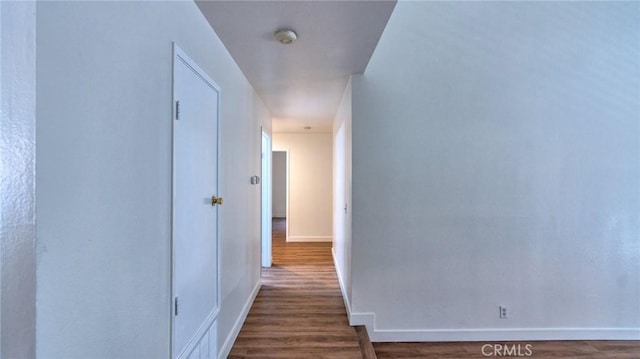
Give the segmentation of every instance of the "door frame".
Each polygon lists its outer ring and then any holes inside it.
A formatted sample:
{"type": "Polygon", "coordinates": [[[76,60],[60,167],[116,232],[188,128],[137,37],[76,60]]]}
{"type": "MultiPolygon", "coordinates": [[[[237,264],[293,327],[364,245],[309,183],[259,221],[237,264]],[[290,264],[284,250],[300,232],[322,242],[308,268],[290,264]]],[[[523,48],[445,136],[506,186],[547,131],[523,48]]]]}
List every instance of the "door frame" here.
{"type": "Polygon", "coordinates": [[[285,242],[288,242],[289,236],[290,222],[290,171],[291,173],[290,166],[290,152],[289,148],[283,149],[282,148],[274,149],[272,148],[271,154],[273,157],[273,152],[284,152],[285,154],[285,211],[286,225],[285,242]]]}
{"type": "Polygon", "coordinates": [[[183,351],[179,353],[174,353],[175,339],[175,327],[174,302],[176,294],[175,281],[175,260],[174,256],[175,244],[174,222],[175,218],[174,207],[175,203],[176,183],[175,163],[176,159],[175,138],[174,134],[175,128],[177,100],[175,84],[176,65],[180,62],[191,68],[200,78],[217,91],[216,122],[216,182],[215,195],[220,196],[221,179],[220,172],[221,149],[220,140],[220,113],[220,108],[222,92],[220,86],[208,76],[206,72],[197,65],[174,41],[172,47],[172,101],[171,124],[171,144],[172,148],[171,163],[171,225],[170,266],[171,270],[170,281],[170,302],[168,308],[170,318],[170,358],[179,358],[190,353],[199,341],[202,336],[216,320],[221,309],[221,274],[220,253],[221,245],[219,211],[216,211],[216,265],[217,269],[216,288],[216,307],[207,316],[200,327],[186,345],[183,351]]]}
{"type": "Polygon", "coordinates": [[[271,184],[272,180],[272,138],[262,127],[261,132],[261,175],[262,179],[261,184],[261,267],[271,267],[272,263],[272,188],[271,184]]]}
{"type": "Polygon", "coordinates": [[[290,183],[291,163],[290,149],[283,150],[286,154],[286,185],[286,227],[285,242],[288,242],[290,237],[290,226],[291,222],[290,209],[290,189],[291,187],[290,183]]]}

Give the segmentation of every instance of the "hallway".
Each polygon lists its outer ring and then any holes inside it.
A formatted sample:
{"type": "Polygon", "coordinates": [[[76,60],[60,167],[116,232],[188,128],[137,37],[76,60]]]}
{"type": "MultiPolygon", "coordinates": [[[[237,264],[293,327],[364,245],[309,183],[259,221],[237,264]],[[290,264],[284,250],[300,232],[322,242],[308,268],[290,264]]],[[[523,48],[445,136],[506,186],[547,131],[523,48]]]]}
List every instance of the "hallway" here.
{"type": "Polygon", "coordinates": [[[273,219],[273,267],[263,268],[262,287],[238,336],[230,354],[230,358],[361,358],[358,336],[354,328],[349,326],[331,255],[331,243],[289,243],[285,242],[286,223],[285,219],[273,219]]]}

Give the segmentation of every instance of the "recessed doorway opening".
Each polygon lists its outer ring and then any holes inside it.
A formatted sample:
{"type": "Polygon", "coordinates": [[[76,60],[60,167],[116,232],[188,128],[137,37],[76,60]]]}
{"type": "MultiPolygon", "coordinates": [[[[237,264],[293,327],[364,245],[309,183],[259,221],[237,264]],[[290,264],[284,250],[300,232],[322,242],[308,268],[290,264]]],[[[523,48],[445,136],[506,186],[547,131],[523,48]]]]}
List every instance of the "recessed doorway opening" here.
{"type": "Polygon", "coordinates": [[[285,150],[272,151],[272,222],[274,226],[277,223],[280,227],[284,226],[284,240],[287,241],[289,237],[289,153],[285,150]]]}

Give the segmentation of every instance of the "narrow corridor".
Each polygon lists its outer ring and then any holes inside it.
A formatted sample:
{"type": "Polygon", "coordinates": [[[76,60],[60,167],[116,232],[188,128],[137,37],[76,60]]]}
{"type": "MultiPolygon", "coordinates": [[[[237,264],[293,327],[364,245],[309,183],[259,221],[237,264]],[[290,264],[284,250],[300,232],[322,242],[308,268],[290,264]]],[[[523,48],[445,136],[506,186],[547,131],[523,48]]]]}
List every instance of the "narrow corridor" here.
{"type": "Polygon", "coordinates": [[[273,219],[273,267],[263,269],[263,284],[237,339],[231,351],[230,358],[361,358],[358,336],[354,328],[349,325],[331,255],[331,243],[286,243],[285,238],[286,221],[282,219],[273,219]]]}

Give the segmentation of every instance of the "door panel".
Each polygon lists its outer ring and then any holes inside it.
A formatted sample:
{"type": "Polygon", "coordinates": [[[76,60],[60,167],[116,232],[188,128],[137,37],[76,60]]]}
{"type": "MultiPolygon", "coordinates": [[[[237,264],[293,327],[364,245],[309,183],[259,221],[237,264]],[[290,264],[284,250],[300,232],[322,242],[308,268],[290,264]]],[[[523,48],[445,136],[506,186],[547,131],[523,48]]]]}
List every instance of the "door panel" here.
{"type": "Polygon", "coordinates": [[[173,311],[173,357],[177,357],[184,349],[196,345],[202,333],[215,318],[219,309],[218,258],[218,206],[211,206],[211,196],[218,195],[218,111],[219,91],[216,85],[183,53],[176,48],[174,59],[174,105],[173,134],[173,311]]]}

